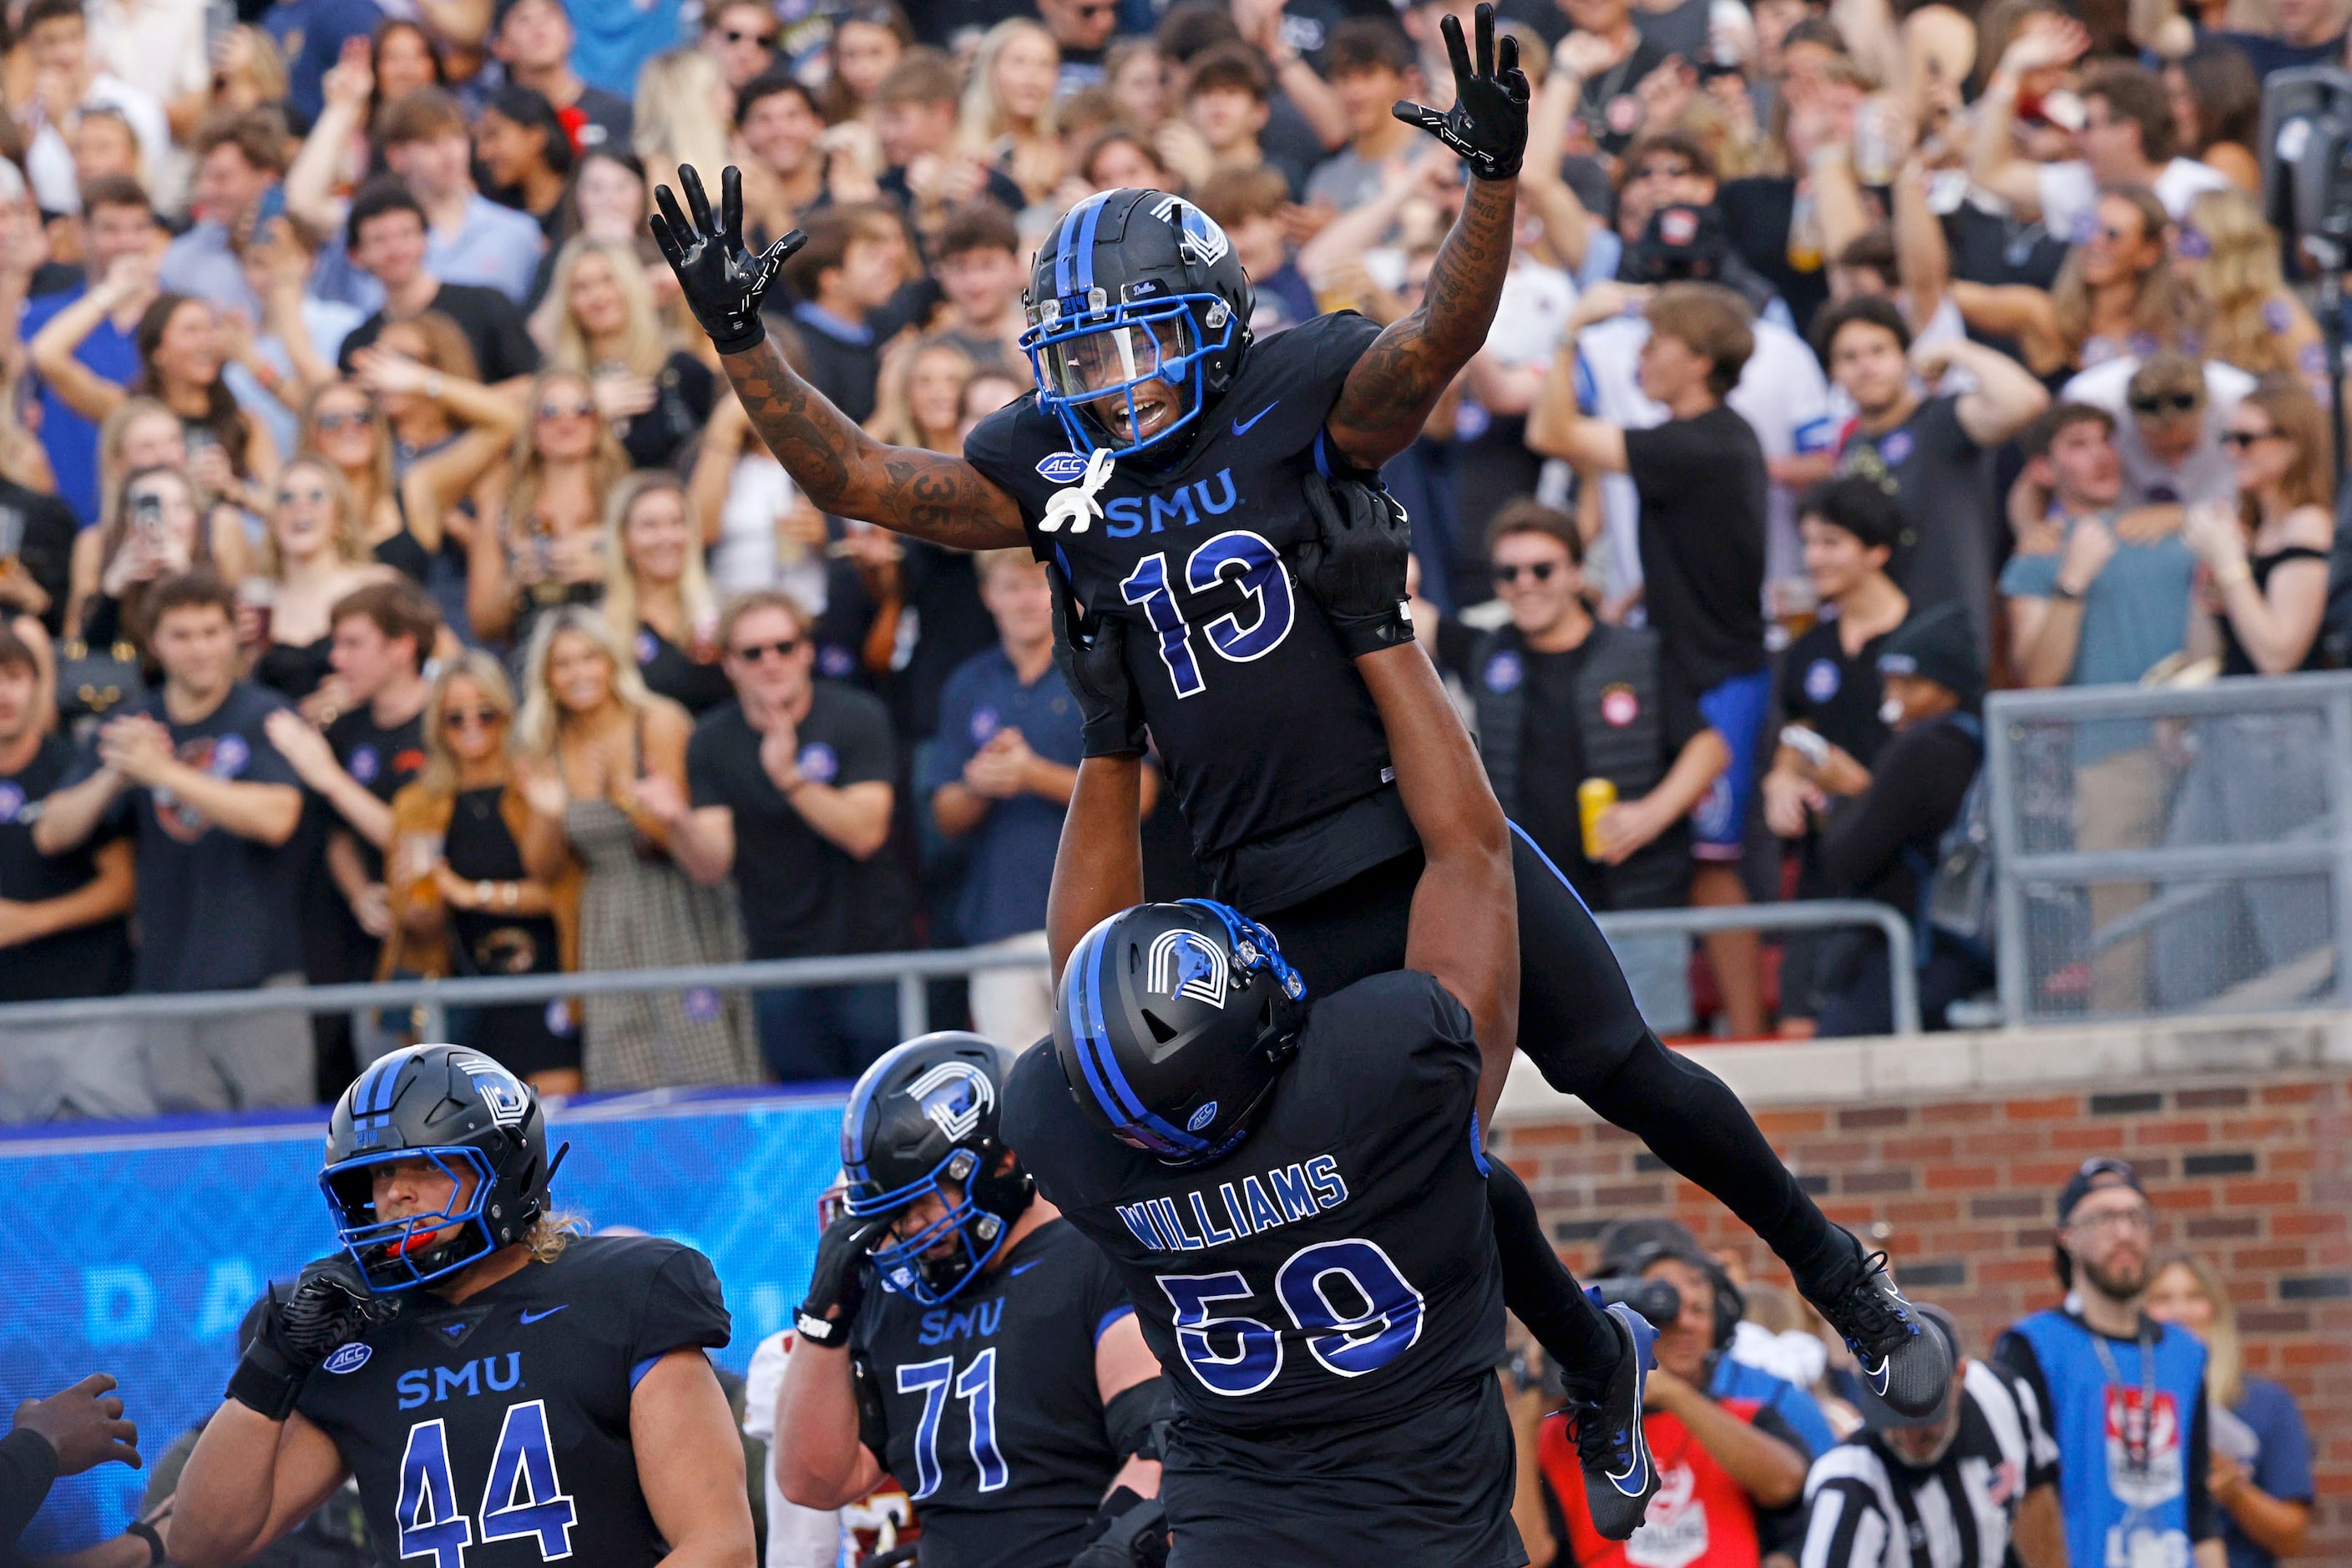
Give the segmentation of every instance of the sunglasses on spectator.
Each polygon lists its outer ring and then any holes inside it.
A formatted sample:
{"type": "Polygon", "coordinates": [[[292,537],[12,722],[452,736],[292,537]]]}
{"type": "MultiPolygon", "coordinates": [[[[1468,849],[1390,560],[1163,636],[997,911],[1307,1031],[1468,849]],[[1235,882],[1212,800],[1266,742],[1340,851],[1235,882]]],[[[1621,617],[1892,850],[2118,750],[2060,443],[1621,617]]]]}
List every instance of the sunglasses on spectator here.
{"type": "Polygon", "coordinates": [[[1507,586],[1516,584],[1523,571],[1536,583],[1549,582],[1559,568],[1559,563],[1546,561],[1522,565],[1512,563],[1495,564],[1492,569],[1493,579],[1499,584],[1507,586]]]}
{"type": "Polygon", "coordinates": [[[596,411],[593,401],[583,401],[567,403],[543,402],[539,405],[537,414],[541,420],[550,421],[566,418],[590,416],[596,411]]]}
{"type": "Polygon", "coordinates": [[[507,716],[499,710],[451,710],[444,714],[441,721],[444,729],[452,731],[473,728],[488,729],[504,722],[507,716]]]}
{"type": "Polygon", "coordinates": [[[2202,402],[2202,395],[2191,390],[2132,397],[2127,401],[2133,412],[2143,416],[2155,417],[2168,414],[2186,414],[2195,411],[2202,402]]]}
{"type": "Polygon", "coordinates": [[[777,34],[771,32],[748,32],[731,28],[720,29],[721,38],[730,45],[753,44],[763,49],[773,50],[777,34]]]}
{"type": "Polygon", "coordinates": [[[2222,444],[2239,451],[2246,450],[2262,441],[2279,436],[2280,432],[2274,429],[2259,431],[2229,430],[2219,437],[2222,444]]]}
{"type": "Polygon", "coordinates": [[[1081,4],[1072,7],[1074,16],[1082,20],[1115,12],[1117,7],[1114,0],[1098,0],[1093,4],[1081,4]]]}
{"type": "Polygon", "coordinates": [[[756,664],[771,654],[781,658],[790,657],[801,647],[803,639],[793,637],[762,644],[755,644],[732,650],[732,658],[748,664],[756,664]]]}
{"type": "Polygon", "coordinates": [[[365,428],[373,425],[375,418],[374,411],[369,407],[351,412],[334,412],[319,414],[315,420],[315,426],[320,432],[331,433],[352,427],[365,428]]]}

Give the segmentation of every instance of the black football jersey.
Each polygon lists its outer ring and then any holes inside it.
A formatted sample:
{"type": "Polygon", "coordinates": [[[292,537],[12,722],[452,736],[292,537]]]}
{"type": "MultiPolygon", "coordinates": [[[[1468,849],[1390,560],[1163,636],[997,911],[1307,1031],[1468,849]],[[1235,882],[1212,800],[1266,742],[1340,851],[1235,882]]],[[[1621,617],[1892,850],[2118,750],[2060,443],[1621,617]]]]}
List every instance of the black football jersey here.
{"type": "Polygon", "coordinates": [[[1171,468],[1140,457],[1119,461],[1094,499],[1103,510],[1083,531],[1039,530],[1053,496],[1075,484],[1087,464],[1033,395],[981,421],[966,439],[965,456],[982,474],[1018,500],[1037,559],[1059,563],[1087,610],[1125,618],[1128,663],[1200,860],[1223,896],[1257,909],[1279,907],[1410,848],[1413,841],[1401,810],[1383,812],[1361,842],[1306,856],[1312,868],[1254,869],[1238,847],[1279,837],[1381,792],[1393,776],[1384,731],[1370,697],[1314,600],[1291,576],[1283,556],[1312,530],[1301,484],[1309,470],[1337,465],[1322,430],[1348,374],[1380,330],[1364,317],[1344,311],[1315,319],[1255,344],[1184,458],[1171,468]]]}
{"type": "Polygon", "coordinates": [[[513,1568],[569,1557],[602,1564],[654,1564],[667,1553],[640,1489],[628,1426],[635,1382],[665,1353],[688,1346],[724,1347],[730,1332],[718,1278],[702,1254],[671,1241],[643,1237],[575,1237],[552,1264],[533,1263],[455,1306],[420,1290],[408,1294],[399,1318],[332,1353],[308,1377],[297,1409],[331,1438],[355,1478],[380,1562],[427,1561],[432,1568],[513,1568]]]}
{"type": "Polygon", "coordinates": [[[1490,1379],[1501,1358],[1503,1304],[1482,1164],[1472,1131],[1480,1059],[1468,1012],[1426,973],[1395,970],[1358,982],[1316,1003],[1297,1051],[1245,1139],[1219,1163],[1175,1168],[1115,1140],[1087,1117],[1068,1088],[1050,1040],[1034,1047],[1018,1061],[1006,1089],[1003,1131],[1045,1193],[1115,1264],[1186,1415],[1243,1436],[1335,1422],[1363,1426],[1410,1420],[1423,1407],[1451,1400],[1465,1379],[1490,1379]]]}
{"type": "Polygon", "coordinates": [[[1015,1564],[1067,1563],[1121,1464],[1106,1434],[1094,1352],[1103,1332],[1132,1311],[1125,1289],[1101,1252],[1068,1224],[1056,1220],[1043,1224],[944,1306],[926,1308],[909,1298],[872,1289],[862,1305],[850,1341],[883,1405],[887,1427],[885,1467],[906,1489],[921,1521],[920,1568],[1013,1568],[1015,1564]]]}

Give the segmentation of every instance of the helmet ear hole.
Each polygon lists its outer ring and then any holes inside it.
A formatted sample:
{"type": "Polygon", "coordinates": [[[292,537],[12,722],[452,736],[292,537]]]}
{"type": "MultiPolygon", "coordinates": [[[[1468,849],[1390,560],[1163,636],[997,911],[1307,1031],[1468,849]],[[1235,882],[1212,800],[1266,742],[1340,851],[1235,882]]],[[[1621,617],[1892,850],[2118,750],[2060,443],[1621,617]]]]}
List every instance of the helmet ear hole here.
{"type": "Polygon", "coordinates": [[[1156,1012],[1150,1009],[1140,1009],[1141,1015],[1156,1043],[1164,1046],[1176,1038],[1177,1031],[1162,1020],[1156,1012]]]}

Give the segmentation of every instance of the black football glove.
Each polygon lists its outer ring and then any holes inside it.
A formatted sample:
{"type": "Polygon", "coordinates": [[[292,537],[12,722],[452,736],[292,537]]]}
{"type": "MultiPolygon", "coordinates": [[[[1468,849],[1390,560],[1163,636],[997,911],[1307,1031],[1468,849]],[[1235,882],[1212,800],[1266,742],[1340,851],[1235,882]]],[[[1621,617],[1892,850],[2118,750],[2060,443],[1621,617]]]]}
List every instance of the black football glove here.
{"type": "Polygon", "coordinates": [[[1124,624],[1115,616],[1080,615],[1068,583],[1056,565],[1046,567],[1053,595],[1055,663],[1082,710],[1082,756],[1141,755],[1147,748],[1145,719],[1124,661],[1124,624]]]}
{"type": "Polygon", "coordinates": [[[1162,1501],[1158,1498],[1142,1499],[1122,1485],[1105,1499],[1095,1519],[1087,1542],[1073,1559],[1069,1568],[1164,1568],[1170,1551],[1169,1528],[1162,1501]]]}
{"type": "Polygon", "coordinates": [[[401,1306],[397,1297],[375,1297],[350,1255],[339,1253],[307,1264],[291,1289],[281,1296],[273,1284],[261,1308],[254,1337],[244,1351],[226,1391],[227,1395],[273,1420],[283,1420],[291,1413],[307,1374],[330,1354],[397,1316],[401,1306]]]}
{"type": "Polygon", "coordinates": [[[796,1334],[803,1342],[821,1348],[834,1349],[845,1347],[870,1275],[868,1245],[891,1224],[889,1215],[858,1215],[844,1213],[833,1220],[821,1235],[807,1297],[796,1314],[796,1334]]]}
{"type": "Polygon", "coordinates": [[[699,175],[691,165],[680,165],[679,180],[688,205],[683,214],[667,184],[656,189],[656,213],[649,218],[650,230],[678,281],[688,306],[722,355],[742,353],[757,346],[766,336],[759,302],[785,261],[806,243],[806,234],[795,228],[756,257],[748,252],[742,237],[742,199],[740,170],[730,164],[723,172],[721,203],[715,221],[699,175]]]}
{"type": "Polygon", "coordinates": [[[1449,15],[1441,21],[1441,29],[1454,77],[1457,96],[1453,110],[1444,113],[1408,100],[1400,100],[1391,108],[1395,118],[1432,133],[1463,158],[1477,179],[1496,180],[1513,178],[1519,171],[1528,132],[1529,84],[1519,67],[1517,39],[1507,36],[1496,42],[1494,5],[1481,3],[1475,12],[1476,64],[1475,70],[1457,20],[1449,15]]]}
{"type": "Polygon", "coordinates": [[[1320,606],[1351,658],[1411,642],[1413,634],[1407,607],[1406,582],[1411,543],[1410,525],[1401,507],[1383,490],[1354,481],[1329,482],[1319,472],[1307,473],[1303,489],[1316,529],[1292,552],[1299,580],[1320,606]]]}

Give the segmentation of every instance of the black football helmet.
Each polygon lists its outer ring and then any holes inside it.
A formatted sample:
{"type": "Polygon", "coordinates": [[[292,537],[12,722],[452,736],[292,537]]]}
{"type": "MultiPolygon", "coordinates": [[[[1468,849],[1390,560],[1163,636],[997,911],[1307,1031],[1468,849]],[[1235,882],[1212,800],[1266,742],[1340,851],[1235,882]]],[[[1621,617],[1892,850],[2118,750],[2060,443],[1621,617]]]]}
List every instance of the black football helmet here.
{"type": "Polygon", "coordinates": [[[341,1243],[377,1293],[399,1290],[440,1279],[527,1237],[549,1205],[548,1186],[552,1175],[541,1109],[530,1087],[487,1055],[467,1047],[436,1043],[398,1049],[376,1060],[342,1093],[331,1115],[320,1183],[336,1220],[341,1243]],[[380,1218],[373,1208],[373,1167],[415,1157],[428,1160],[454,1180],[453,1194],[442,1210],[398,1218],[380,1218]]]}
{"type": "Polygon", "coordinates": [[[1203,1163],[1223,1156],[1245,1133],[1248,1121],[1293,1053],[1306,1016],[1306,986],[1282,957],[1273,933],[1224,904],[1204,900],[1135,906],[1097,924],[1071,954],[1061,979],[1054,1038],[1064,1073],[1077,1099],[1113,1135],[1174,1165],[1203,1163]]]}
{"type": "Polygon", "coordinates": [[[1015,1158],[1007,1166],[998,1128],[1007,1062],[997,1045],[973,1033],[941,1030],[894,1047],[865,1071],[852,1090],[843,1121],[842,1159],[847,1212],[861,1216],[898,1215],[926,1194],[938,1194],[946,1211],[909,1237],[885,1232],[868,1249],[882,1288],[931,1306],[948,1301],[985,1266],[1034,1196],[1034,1182],[1015,1158]]]}
{"type": "Polygon", "coordinates": [[[1121,458],[1149,451],[1173,458],[1204,428],[1203,415],[1227,391],[1251,342],[1252,286],[1225,233],[1202,210],[1181,197],[1153,190],[1123,188],[1091,195],[1072,207],[1048,234],[1034,260],[1032,283],[1024,297],[1028,326],[1021,340],[1035,377],[1040,405],[1057,416],[1076,450],[1121,458]],[[1134,438],[1142,422],[1134,392],[1155,379],[1176,389],[1184,405],[1174,422],[1146,438],[1134,438]],[[1129,436],[1118,435],[1102,404],[1123,396],[1129,436]]]}

